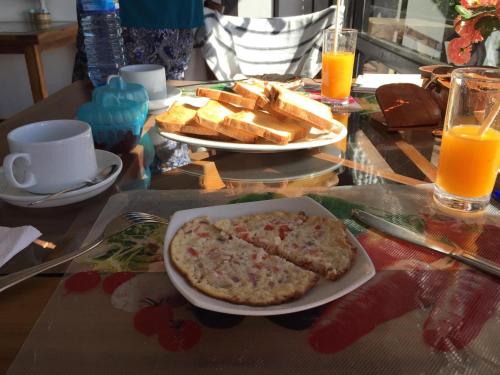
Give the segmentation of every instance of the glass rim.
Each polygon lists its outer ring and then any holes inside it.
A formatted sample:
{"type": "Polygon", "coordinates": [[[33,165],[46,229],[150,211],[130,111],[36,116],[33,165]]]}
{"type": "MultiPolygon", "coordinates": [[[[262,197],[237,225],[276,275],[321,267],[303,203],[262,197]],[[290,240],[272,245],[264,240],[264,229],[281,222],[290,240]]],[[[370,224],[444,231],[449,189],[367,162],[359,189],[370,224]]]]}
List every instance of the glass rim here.
{"type": "Polygon", "coordinates": [[[453,70],[451,76],[452,74],[452,80],[457,79],[473,79],[479,81],[492,82],[496,82],[496,83],[500,82],[500,69],[492,67],[464,67],[462,68],[458,68],[453,70]],[[495,76],[486,76],[482,74],[491,72],[495,76]],[[480,76],[475,75],[471,76],[470,75],[474,74],[481,74],[480,76]]]}
{"type": "MultiPolygon", "coordinates": [[[[354,33],[358,33],[358,30],[353,28],[340,28],[341,32],[351,33],[356,32],[354,33]]],[[[336,28],[335,26],[330,26],[330,27],[323,30],[323,32],[331,32],[337,29],[336,28]]]]}

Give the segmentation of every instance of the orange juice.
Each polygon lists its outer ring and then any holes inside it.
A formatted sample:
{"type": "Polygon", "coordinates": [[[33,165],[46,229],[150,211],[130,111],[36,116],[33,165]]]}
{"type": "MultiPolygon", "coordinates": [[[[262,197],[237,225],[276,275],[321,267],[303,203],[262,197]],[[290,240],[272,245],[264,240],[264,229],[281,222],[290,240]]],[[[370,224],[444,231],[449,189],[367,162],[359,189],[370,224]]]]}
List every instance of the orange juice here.
{"type": "MultiPolygon", "coordinates": [[[[334,119],[340,122],[347,128],[348,128],[348,121],[350,113],[333,113],[332,115],[334,119]]],[[[342,152],[346,152],[347,146],[347,137],[344,137],[343,139],[335,143],[334,145],[339,148],[342,152]]]]}
{"type": "Polygon", "coordinates": [[[350,52],[342,52],[327,52],[322,54],[322,86],[321,95],[329,98],[343,100],[349,97],[351,88],[354,60],[354,53],[350,52]]]}
{"type": "Polygon", "coordinates": [[[486,133],[481,136],[477,135],[480,127],[472,125],[461,125],[444,132],[442,142],[436,183],[445,192],[462,197],[475,198],[486,196],[492,192],[500,164],[500,132],[494,129],[488,129],[486,133]]]}

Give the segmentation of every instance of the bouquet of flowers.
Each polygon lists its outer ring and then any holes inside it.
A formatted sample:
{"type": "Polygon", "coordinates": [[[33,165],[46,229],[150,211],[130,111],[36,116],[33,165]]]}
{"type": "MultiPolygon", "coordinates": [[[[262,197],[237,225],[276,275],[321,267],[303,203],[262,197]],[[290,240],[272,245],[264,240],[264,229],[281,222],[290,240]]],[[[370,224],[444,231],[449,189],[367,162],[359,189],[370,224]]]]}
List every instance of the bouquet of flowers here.
{"type": "Polygon", "coordinates": [[[454,27],[458,37],[451,40],[447,50],[450,61],[455,64],[460,65],[466,64],[470,61],[473,44],[485,41],[493,31],[500,30],[500,0],[454,0],[452,5],[458,14],[454,22],[454,27]]]}

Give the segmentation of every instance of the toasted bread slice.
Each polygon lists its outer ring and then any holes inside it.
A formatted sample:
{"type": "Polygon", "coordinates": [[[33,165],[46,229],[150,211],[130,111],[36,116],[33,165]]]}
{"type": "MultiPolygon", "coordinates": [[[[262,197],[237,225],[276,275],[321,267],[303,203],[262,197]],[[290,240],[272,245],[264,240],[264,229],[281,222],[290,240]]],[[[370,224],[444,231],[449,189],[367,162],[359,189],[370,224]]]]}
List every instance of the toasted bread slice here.
{"type": "Polygon", "coordinates": [[[300,88],[303,84],[301,77],[295,75],[289,74],[265,74],[258,76],[253,76],[247,81],[265,86],[266,85],[271,84],[286,88],[294,91],[300,88]]]}
{"type": "Polygon", "coordinates": [[[196,95],[205,97],[221,102],[241,107],[248,109],[255,109],[256,105],[256,99],[252,98],[248,98],[241,95],[232,93],[225,91],[199,87],[196,92],[196,95]]]}
{"type": "Polygon", "coordinates": [[[341,125],[334,120],[330,108],[324,104],[305,96],[284,88],[273,85],[267,85],[266,89],[271,101],[271,108],[275,111],[279,113],[288,115],[294,118],[298,118],[322,130],[331,131],[339,134],[341,130],[341,125]]]}
{"type": "Polygon", "coordinates": [[[255,143],[257,136],[242,130],[234,128],[230,126],[224,125],[224,121],[225,117],[238,112],[238,109],[228,104],[223,104],[213,100],[210,100],[207,104],[198,110],[195,116],[195,120],[199,125],[235,139],[244,143],[255,143]]]}
{"type": "Polygon", "coordinates": [[[252,144],[256,143],[256,141],[258,138],[256,135],[233,127],[232,126],[221,123],[218,129],[219,132],[230,137],[235,139],[243,143],[252,144]]]}
{"type": "Polygon", "coordinates": [[[180,103],[174,103],[169,110],[155,117],[157,124],[161,130],[169,132],[176,132],[181,131],[182,127],[188,124],[195,124],[194,119],[198,108],[192,106],[188,104],[180,103]]]}
{"type": "Polygon", "coordinates": [[[243,96],[251,99],[255,99],[257,106],[263,109],[267,109],[270,104],[269,98],[265,95],[265,85],[261,84],[245,82],[236,82],[233,87],[233,90],[237,93],[243,95],[243,96]]]}
{"type": "Polygon", "coordinates": [[[194,124],[185,125],[179,132],[187,134],[197,135],[204,136],[217,136],[221,134],[219,133],[214,130],[204,127],[200,126],[195,121],[194,124]]]}
{"type": "Polygon", "coordinates": [[[214,130],[201,126],[194,121],[193,120],[194,124],[186,125],[181,128],[180,133],[188,135],[193,135],[220,141],[232,141],[233,139],[214,130]]]}
{"type": "Polygon", "coordinates": [[[194,135],[206,137],[217,140],[226,141],[232,139],[226,136],[225,136],[214,130],[199,126],[194,119],[198,108],[192,106],[184,103],[176,103],[166,112],[161,114],[156,117],[156,122],[159,128],[164,131],[182,133],[188,135],[194,135]]]}
{"type": "Polygon", "coordinates": [[[282,121],[265,112],[259,111],[243,111],[227,116],[224,121],[224,124],[255,134],[277,144],[283,145],[297,139],[305,137],[308,133],[307,129],[299,125],[295,120],[289,119],[282,121]]]}
{"type": "Polygon", "coordinates": [[[270,100],[268,96],[268,90],[266,90],[267,83],[259,80],[252,79],[245,82],[236,82],[234,86],[233,85],[233,90],[242,95],[246,97],[255,98],[257,106],[264,110],[268,112],[273,116],[280,120],[285,121],[290,118],[297,119],[289,114],[285,113],[281,113],[273,109],[270,104],[270,100]]]}

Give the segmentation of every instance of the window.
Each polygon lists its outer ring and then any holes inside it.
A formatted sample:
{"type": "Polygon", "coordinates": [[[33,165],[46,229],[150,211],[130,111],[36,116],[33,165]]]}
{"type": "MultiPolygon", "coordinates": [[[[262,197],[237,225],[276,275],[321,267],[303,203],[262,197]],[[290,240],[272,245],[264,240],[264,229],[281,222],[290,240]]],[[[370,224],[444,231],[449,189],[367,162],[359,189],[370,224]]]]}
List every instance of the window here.
{"type": "Polygon", "coordinates": [[[449,6],[449,0],[363,0],[350,2],[351,10],[351,24],[361,30],[359,43],[360,59],[357,66],[358,72],[368,69],[384,72],[390,70],[403,73],[416,73],[419,66],[443,63],[447,62],[446,49],[446,43],[454,33],[453,27],[454,11],[449,6]]]}

